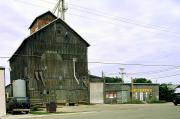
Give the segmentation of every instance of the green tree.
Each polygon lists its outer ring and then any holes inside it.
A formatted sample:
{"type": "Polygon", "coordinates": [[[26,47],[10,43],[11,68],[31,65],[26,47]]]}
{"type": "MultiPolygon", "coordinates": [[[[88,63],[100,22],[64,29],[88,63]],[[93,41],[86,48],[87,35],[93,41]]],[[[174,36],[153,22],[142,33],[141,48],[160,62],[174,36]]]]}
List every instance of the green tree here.
{"type": "Polygon", "coordinates": [[[118,83],[122,82],[122,79],[118,77],[103,77],[105,78],[105,82],[108,83],[118,83]]]}
{"type": "Polygon", "coordinates": [[[134,81],[132,82],[137,83],[152,83],[152,81],[145,78],[136,78],[132,80],[134,81]]]}
{"type": "Polygon", "coordinates": [[[169,102],[173,100],[173,96],[174,90],[169,88],[168,86],[173,84],[164,84],[166,83],[162,84],[159,86],[159,98],[160,100],[164,100],[169,102]]]}

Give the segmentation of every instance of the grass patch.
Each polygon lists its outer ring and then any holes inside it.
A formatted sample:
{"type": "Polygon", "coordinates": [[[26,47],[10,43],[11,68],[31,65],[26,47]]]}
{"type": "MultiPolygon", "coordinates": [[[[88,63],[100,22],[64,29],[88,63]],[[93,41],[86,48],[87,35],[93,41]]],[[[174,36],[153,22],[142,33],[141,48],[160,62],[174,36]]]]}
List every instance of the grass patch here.
{"type": "MultiPolygon", "coordinates": [[[[138,100],[134,100],[132,101],[131,101],[123,103],[124,104],[145,104],[145,102],[138,100]]],[[[166,103],[168,102],[164,100],[160,100],[158,101],[153,100],[151,101],[146,102],[149,104],[157,104],[166,103]]]]}
{"type": "Polygon", "coordinates": [[[77,104],[84,105],[97,105],[94,103],[95,104],[91,103],[87,103],[87,102],[82,103],[82,102],[77,104]]]}
{"type": "Polygon", "coordinates": [[[145,103],[139,100],[133,100],[128,102],[122,103],[125,104],[143,104],[145,103]]]}
{"type": "Polygon", "coordinates": [[[37,115],[44,115],[57,114],[61,114],[70,113],[74,113],[72,112],[59,112],[51,113],[44,111],[31,111],[30,114],[37,115]]]}
{"type": "Polygon", "coordinates": [[[32,111],[43,111],[43,108],[39,108],[38,106],[33,106],[29,109],[32,111]]]}
{"type": "Polygon", "coordinates": [[[166,103],[168,102],[164,100],[160,100],[158,101],[151,101],[147,103],[152,104],[157,104],[162,103],[166,103]]]}
{"type": "Polygon", "coordinates": [[[39,111],[32,111],[29,113],[36,115],[44,115],[51,114],[53,113],[39,111]]]}

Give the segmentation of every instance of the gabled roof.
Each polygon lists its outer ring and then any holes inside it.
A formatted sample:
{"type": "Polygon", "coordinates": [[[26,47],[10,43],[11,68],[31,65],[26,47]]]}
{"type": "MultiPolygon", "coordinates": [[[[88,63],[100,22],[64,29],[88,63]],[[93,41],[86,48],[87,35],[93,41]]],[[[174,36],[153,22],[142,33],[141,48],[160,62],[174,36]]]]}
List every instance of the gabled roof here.
{"type": "Polygon", "coordinates": [[[53,19],[57,19],[57,17],[50,11],[48,11],[44,13],[35,18],[35,19],[30,26],[29,29],[31,29],[34,24],[37,20],[38,19],[49,14],[50,15],[53,17],[55,18],[53,19]]]}
{"type": "Polygon", "coordinates": [[[80,37],[80,38],[82,41],[83,42],[87,45],[88,48],[90,45],[89,43],[82,38],[76,31],[72,29],[69,25],[59,18],[58,18],[48,24],[44,26],[35,32],[34,32],[29,36],[23,40],[23,41],[18,48],[14,53],[9,60],[9,61],[14,57],[12,56],[19,55],[17,53],[19,49],[24,45],[22,44],[25,44],[27,40],[35,34],[41,31],[41,30],[46,28],[50,25],[54,23],[59,20],[59,21],[65,25],[73,32],[79,37],[80,37]]]}
{"type": "Polygon", "coordinates": [[[97,76],[89,74],[90,79],[91,78],[102,79],[102,77],[97,76]]]}
{"type": "Polygon", "coordinates": [[[167,87],[171,90],[175,90],[175,89],[180,87],[180,85],[178,84],[170,84],[172,85],[167,85],[167,87]]]}
{"type": "Polygon", "coordinates": [[[5,70],[5,67],[0,66],[0,70],[5,70]]]}

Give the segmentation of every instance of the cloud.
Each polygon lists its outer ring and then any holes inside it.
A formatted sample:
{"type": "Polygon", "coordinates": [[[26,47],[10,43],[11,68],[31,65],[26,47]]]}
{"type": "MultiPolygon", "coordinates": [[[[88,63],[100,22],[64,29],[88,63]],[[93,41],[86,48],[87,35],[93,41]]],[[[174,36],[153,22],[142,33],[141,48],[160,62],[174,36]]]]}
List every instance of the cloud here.
{"type": "MultiPolygon", "coordinates": [[[[91,1],[85,0],[80,0],[75,2],[68,0],[69,8],[66,14],[66,22],[86,40],[91,44],[89,51],[89,61],[107,61],[127,63],[169,64],[173,64],[177,65],[180,64],[180,60],[178,56],[179,50],[179,34],[178,36],[180,25],[179,21],[180,19],[180,5],[178,1],[174,0],[154,0],[149,1],[141,0],[131,1],[133,0],[116,0],[112,1],[106,0],[91,1]],[[171,33],[176,32],[178,33],[171,33]]],[[[55,1],[44,2],[40,0],[24,1],[26,0],[7,0],[5,1],[1,1],[0,6],[0,15],[4,17],[0,21],[0,34],[2,43],[0,45],[0,55],[7,56],[13,54],[25,37],[29,35],[28,27],[31,24],[35,17],[53,8],[55,1]]],[[[129,72],[156,70],[158,68],[150,67],[138,67],[113,65],[89,64],[89,68],[93,74],[101,75],[101,71],[103,70],[107,73],[112,72],[118,73],[120,67],[125,67],[128,73],[129,72]]],[[[180,83],[174,78],[168,78],[165,80],[159,80],[159,82],[167,82],[180,83]]],[[[8,67],[7,60],[0,63],[8,67]]],[[[170,73],[176,73],[176,71],[170,73]]],[[[167,73],[162,75],[169,74],[167,73]]]]}

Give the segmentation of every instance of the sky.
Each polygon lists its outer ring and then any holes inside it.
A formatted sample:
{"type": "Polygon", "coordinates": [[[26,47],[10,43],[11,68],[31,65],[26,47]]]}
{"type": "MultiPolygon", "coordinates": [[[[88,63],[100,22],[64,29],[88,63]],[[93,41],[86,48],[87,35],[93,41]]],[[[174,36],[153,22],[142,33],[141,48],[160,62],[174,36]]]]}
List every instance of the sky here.
{"type": "MultiPolygon", "coordinates": [[[[130,82],[130,78],[144,78],[151,79],[155,83],[167,83],[180,84],[180,39],[180,4],[179,0],[154,0],[78,0],[65,0],[67,9],[65,16],[65,21],[91,45],[88,50],[89,71],[91,74],[101,76],[103,70],[105,76],[120,76],[120,68],[124,68],[125,73],[124,78],[124,82],[130,82]],[[169,66],[150,66],[134,65],[134,64],[157,65],[172,65],[175,67],[169,66]],[[91,62],[104,62],[110,64],[94,63],[91,62]],[[125,64],[132,64],[130,65],[123,65],[125,64]]],[[[47,11],[53,9],[57,1],[58,0],[0,0],[0,17],[1,15],[0,24],[0,57],[11,57],[24,39],[29,36],[30,32],[28,28],[35,18],[47,11]]],[[[6,69],[6,84],[9,84],[10,74],[10,70],[9,63],[7,58],[0,58],[0,66],[4,66],[6,69]]]]}

